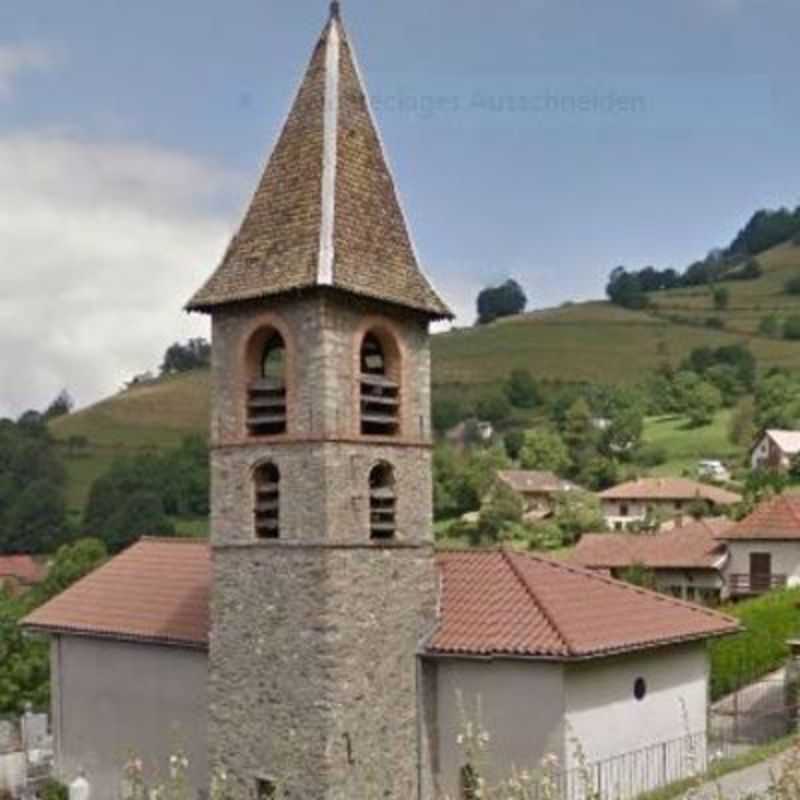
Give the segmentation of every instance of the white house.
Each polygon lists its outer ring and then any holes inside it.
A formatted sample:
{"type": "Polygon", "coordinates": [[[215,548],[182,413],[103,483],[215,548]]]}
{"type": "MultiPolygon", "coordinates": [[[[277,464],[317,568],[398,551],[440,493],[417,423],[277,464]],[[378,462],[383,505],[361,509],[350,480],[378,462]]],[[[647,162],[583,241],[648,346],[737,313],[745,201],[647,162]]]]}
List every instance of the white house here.
{"type": "Polygon", "coordinates": [[[729,559],[727,547],[719,538],[735,524],[727,518],[695,520],[683,526],[649,536],[634,535],[629,533],[588,534],[583,536],[574,551],[571,561],[589,569],[607,571],[618,578],[629,568],[640,565],[653,573],[656,589],[682,599],[713,605],[726,595],[725,577],[729,559]]]}
{"type": "Polygon", "coordinates": [[[731,596],[737,597],[751,596],[787,586],[800,585],[800,495],[785,494],[766,501],[758,506],[751,514],[731,528],[719,534],[718,538],[726,544],[729,554],[726,578],[731,596]]]}
{"type": "MultiPolygon", "coordinates": [[[[685,741],[689,732],[701,758],[705,754],[708,666],[706,640],[737,631],[736,622],[717,613],[643,590],[579,568],[532,555],[500,551],[464,551],[438,555],[441,590],[438,625],[419,650],[423,715],[435,763],[436,798],[457,796],[469,761],[458,742],[465,716],[489,732],[488,778],[507,776],[513,766],[534,768],[545,754],[557,755],[569,784],[576,766],[575,741],[580,741],[597,782],[610,784],[618,758],[633,751],[645,780],[619,788],[623,797],[686,774],[685,741]]],[[[58,773],[69,781],[84,767],[97,797],[115,797],[119,772],[132,751],[164,770],[167,754],[179,743],[190,756],[192,785],[198,793],[206,788],[208,744],[206,738],[208,611],[211,582],[207,543],[144,539],[27,617],[28,629],[51,634],[54,727],[58,773]]]]}
{"type": "Polygon", "coordinates": [[[621,532],[646,521],[649,515],[659,514],[667,518],[682,518],[689,513],[696,504],[702,504],[709,513],[721,512],[726,508],[741,502],[742,496],[718,487],[683,478],[647,478],[627,482],[600,493],[600,497],[608,528],[621,532]]]}
{"type": "Polygon", "coordinates": [[[800,453],[800,431],[770,429],[765,431],[756,443],[751,452],[751,469],[788,470],[794,457],[800,453]]]}

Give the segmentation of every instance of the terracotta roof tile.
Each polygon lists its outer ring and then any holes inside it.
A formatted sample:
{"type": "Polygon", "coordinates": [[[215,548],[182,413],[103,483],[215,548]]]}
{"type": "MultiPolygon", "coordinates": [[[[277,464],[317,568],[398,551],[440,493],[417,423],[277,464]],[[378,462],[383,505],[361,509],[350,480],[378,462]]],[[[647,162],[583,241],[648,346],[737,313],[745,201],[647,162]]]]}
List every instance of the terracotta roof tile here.
{"type": "Polygon", "coordinates": [[[741,501],[741,496],[732,492],[713,486],[684,478],[649,478],[627,482],[600,493],[601,500],[671,500],[690,501],[700,499],[708,500],[718,505],[732,505],[741,501]]]}
{"type": "Polygon", "coordinates": [[[725,557],[725,547],[717,538],[733,526],[733,522],[727,519],[702,520],[665,532],[652,535],[616,534],[594,534],[584,535],[576,547],[570,561],[590,569],[622,569],[638,563],[652,569],[715,569],[725,557]]]}
{"type": "Polygon", "coordinates": [[[187,305],[190,310],[208,311],[221,304],[250,300],[316,286],[328,286],[422,311],[436,319],[453,316],[420,270],[394,184],[349,39],[339,19],[334,16],[324,30],[316,46],[296,99],[242,224],[217,270],[187,305]]]}
{"type": "Polygon", "coordinates": [[[800,495],[792,494],[784,494],[763,502],[748,516],[718,537],[724,540],[800,540],[800,495]]]}
{"type": "Polygon", "coordinates": [[[738,622],[716,612],[651,592],[563,563],[531,555],[504,551],[490,552],[472,552],[442,554],[439,559],[442,584],[441,612],[438,626],[427,646],[430,653],[487,656],[521,656],[564,659],[587,658],[728,634],[738,631],[738,622]]]}
{"type": "MultiPolygon", "coordinates": [[[[661,645],[667,642],[696,639],[733,632],[737,623],[716,613],[629,586],[568,565],[531,556],[494,551],[441,554],[438,559],[442,585],[441,612],[438,627],[429,644],[429,651],[443,653],[522,655],[559,658],[577,658],[661,645]]],[[[209,550],[206,542],[144,539],[28,616],[22,624],[35,630],[148,641],[204,648],[208,643],[211,576],[209,550]]]]}
{"type": "Polygon", "coordinates": [[[209,624],[210,557],[207,543],[183,540],[143,539],[26,617],[22,624],[34,629],[159,642],[203,647],[207,644],[209,624]]]}
{"type": "Polygon", "coordinates": [[[47,571],[46,567],[38,563],[29,555],[0,556],[0,578],[14,578],[22,583],[32,585],[41,582],[46,577],[47,571]]]}

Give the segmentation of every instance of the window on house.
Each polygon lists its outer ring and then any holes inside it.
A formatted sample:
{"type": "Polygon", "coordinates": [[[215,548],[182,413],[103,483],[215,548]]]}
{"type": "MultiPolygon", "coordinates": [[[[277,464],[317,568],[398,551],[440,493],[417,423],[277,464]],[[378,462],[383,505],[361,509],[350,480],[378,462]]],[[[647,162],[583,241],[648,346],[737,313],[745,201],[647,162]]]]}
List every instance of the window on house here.
{"type": "Polygon", "coordinates": [[[270,330],[258,336],[254,346],[258,348],[256,355],[253,376],[248,386],[247,407],[247,424],[250,434],[256,436],[267,436],[283,434],[287,429],[286,384],[286,351],[284,339],[277,331],[270,330]]]}
{"type": "Polygon", "coordinates": [[[629,516],[629,508],[628,504],[621,504],[619,510],[620,516],[625,517],[629,516]]]}
{"type": "Polygon", "coordinates": [[[274,464],[269,463],[259,466],[255,472],[255,508],[254,512],[256,536],[261,539],[277,539],[280,535],[280,472],[274,464]]]}
{"type": "Polygon", "coordinates": [[[370,474],[369,482],[370,500],[370,535],[372,539],[392,539],[396,533],[396,492],[394,472],[390,464],[382,463],[374,467],[370,474]]]}
{"type": "Polygon", "coordinates": [[[400,391],[397,358],[392,358],[392,354],[376,334],[368,332],[362,343],[360,358],[360,372],[361,428],[363,435],[395,435],[399,430],[400,391]]]}
{"type": "Polygon", "coordinates": [[[644,678],[639,677],[641,678],[637,678],[634,684],[634,696],[637,701],[643,701],[647,694],[647,684],[644,678]]]}

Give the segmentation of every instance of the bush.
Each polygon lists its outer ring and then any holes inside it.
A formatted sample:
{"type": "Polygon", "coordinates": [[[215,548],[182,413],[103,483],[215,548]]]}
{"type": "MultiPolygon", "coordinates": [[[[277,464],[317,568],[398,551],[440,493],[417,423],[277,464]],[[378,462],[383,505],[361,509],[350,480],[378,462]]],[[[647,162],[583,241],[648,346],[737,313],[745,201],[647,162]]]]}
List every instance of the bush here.
{"type": "Polygon", "coordinates": [[[705,326],[712,329],[716,329],[720,330],[725,328],[725,321],[718,317],[708,317],[705,321],[705,326]]]}
{"type": "Polygon", "coordinates": [[[669,457],[666,448],[658,445],[648,444],[640,447],[634,455],[634,459],[635,463],[641,466],[650,468],[659,466],[665,463],[669,457]]]}
{"type": "Polygon", "coordinates": [[[711,646],[711,681],[712,697],[716,699],[768,674],[784,665],[789,656],[787,641],[800,633],[800,613],[797,608],[800,601],[800,590],[793,589],[769,594],[762,597],[725,608],[724,612],[739,619],[745,631],[736,637],[719,640],[711,646]]]}
{"type": "Polygon", "coordinates": [[[800,315],[793,315],[784,322],[783,333],[784,339],[792,341],[796,341],[800,340],[800,315]]]}
{"type": "Polygon", "coordinates": [[[730,299],[730,290],[726,287],[718,287],[713,290],[713,301],[715,309],[719,311],[725,310],[729,307],[730,299]]]}
{"type": "Polygon", "coordinates": [[[776,337],[780,335],[782,327],[781,320],[776,314],[772,313],[761,319],[759,324],[758,331],[761,335],[769,337],[776,337]]]}
{"type": "Polygon", "coordinates": [[[48,778],[40,790],[40,797],[44,800],[68,800],[69,796],[69,792],[68,787],[52,778],[48,778]]]}
{"type": "Polygon", "coordinates": [[[786,281],[784,288],[786,293],[790,295],[800,295],[800,276],[796,276],[786,281]]]}
{"type": "Polygon", "coordinates": [[[539,394],[538,387],[535,380],[529,371],[521,369],[512,371],[506,385],[506,390],[509,400],[513,406],[517,408],[528,409],[534,408],[539,402],[539,394]]]}

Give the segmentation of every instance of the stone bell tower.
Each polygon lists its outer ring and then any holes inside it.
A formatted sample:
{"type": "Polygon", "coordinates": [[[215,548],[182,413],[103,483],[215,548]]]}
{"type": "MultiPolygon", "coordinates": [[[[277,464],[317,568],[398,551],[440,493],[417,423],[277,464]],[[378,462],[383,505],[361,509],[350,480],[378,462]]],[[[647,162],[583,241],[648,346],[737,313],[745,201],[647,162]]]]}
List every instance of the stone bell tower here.
{"type": "Polygon", "coordinates": [[[432,519],[429,322],[451,315],[420,271],[351,45],[335,2],[292,108],[242,224],[217,270],[187,307],[212,315],[212,544],[214,577],[210,663],[210,762],[227,773],[231,800],[287,797],[296,800],[416,799],[427,795],[417,652],[420,640],[433,626],[436,598],[432,519]]]}

